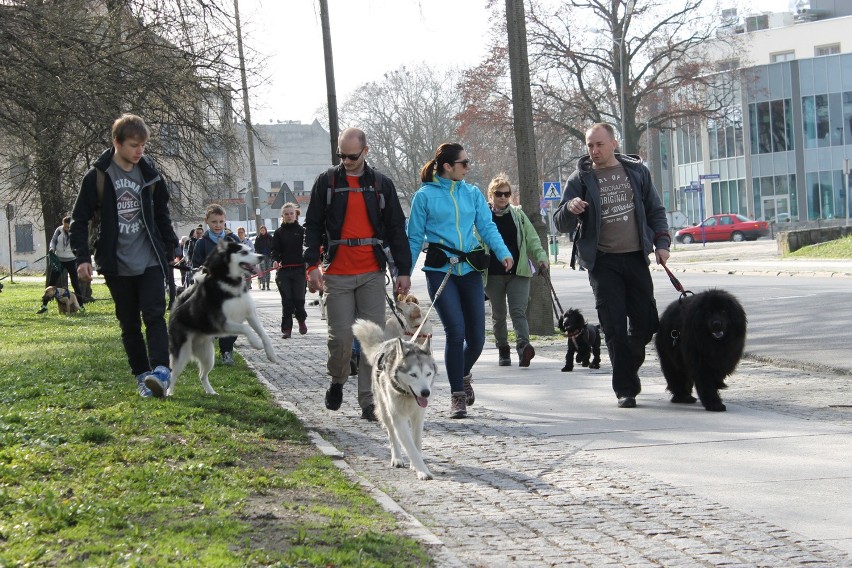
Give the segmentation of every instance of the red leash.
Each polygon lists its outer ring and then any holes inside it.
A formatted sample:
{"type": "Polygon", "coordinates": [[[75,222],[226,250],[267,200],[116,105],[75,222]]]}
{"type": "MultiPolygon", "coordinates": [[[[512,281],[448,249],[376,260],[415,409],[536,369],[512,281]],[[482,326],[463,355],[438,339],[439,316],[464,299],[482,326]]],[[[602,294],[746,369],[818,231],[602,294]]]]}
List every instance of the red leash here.
{"type": "Polygon", "coordinates": [[[676,291],[680,292],[681,298],[685,297],[690,294],[693,294],[693,292],[689,290],[685,290],[680,282],[668,268],[666,264],[662,264],[663,267],[676,291]]]}

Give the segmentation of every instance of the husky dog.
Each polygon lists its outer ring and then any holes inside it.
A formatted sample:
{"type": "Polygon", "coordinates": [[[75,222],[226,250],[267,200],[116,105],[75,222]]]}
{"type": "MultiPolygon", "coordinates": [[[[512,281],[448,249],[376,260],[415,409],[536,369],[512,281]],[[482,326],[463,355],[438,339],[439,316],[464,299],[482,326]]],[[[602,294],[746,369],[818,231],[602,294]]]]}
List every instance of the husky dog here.
{"type": "Polygon", "coordinates": [[[430,349],[432,333],[432,324],[427,320],[417,337],[413,337],[423,321],[423,313],[419,305],[418,299],[412,295],[399,294],[396,298],[395,303],[397,315],[402,319],[403,326],[395,314],[386,319],[384,339],[399,338],[417,343],[430,349]]]}
{"type": "Polygon", "coordinates": [[[169,325],[169,342],[170,364],[172,369],[171,382],[167,394],[172,395],[177,379],[191,358],[197,360],[199,367],[199,377],[206,393],[213,395],[217,394],[208,381],[208,375],[214,364],[215,356],[212,338],[239,334],[245,336],[252,347],[257,349],[264,348],[269,361],[276,362],[272,344],[257,316],[255,304],[247,288],[246,277],[256,273],[256,267],[262,256],[254,253],[245,245],[222,239],[206,261],[203,272],[196,274],[193,284],[186,288],[176,299],[170,314],[169,325]]]}
{"type": "Polygon", "coordinates": [[[378,419],[387,431],[391,449],[391,467],[404,467],[401,446],[409,457],[411,469],[417,471],[417,477],[422,480],[432,479],[432,475],[426,466],[421,455],[423,427],[425,412],[437,372],[437,366],[429,349],[416,343],[398,338],[385,340],[382,328],[374,322],[358,319],[353,326],[353,331],[361,344],[362,353],[372,365],[372,388],[378,419]]]}
{"type": "Polygon", "coordinates": [[[66,288],[62,288],[53,286],[48,286],[44,291],[42,299],[42,303],[46,306],[49,301],[55,299],[57,303],[58,312],[61,314],[70,314],[77,313],[80,309],[80,305],[76,295],[66,288]]]}

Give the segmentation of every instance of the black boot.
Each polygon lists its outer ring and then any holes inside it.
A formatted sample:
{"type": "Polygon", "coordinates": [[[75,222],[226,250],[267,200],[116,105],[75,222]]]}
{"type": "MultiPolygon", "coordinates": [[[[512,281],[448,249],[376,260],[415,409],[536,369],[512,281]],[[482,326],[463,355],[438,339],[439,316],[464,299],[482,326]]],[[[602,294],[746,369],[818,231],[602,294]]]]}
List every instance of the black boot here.
{"type": "Polygon", "coordinates": [[[499,356],[498,363],[499,366],[511,366],[511,362],[510,355],[511,351],[509,345],[502,346],[498,345],[499,356]]]}

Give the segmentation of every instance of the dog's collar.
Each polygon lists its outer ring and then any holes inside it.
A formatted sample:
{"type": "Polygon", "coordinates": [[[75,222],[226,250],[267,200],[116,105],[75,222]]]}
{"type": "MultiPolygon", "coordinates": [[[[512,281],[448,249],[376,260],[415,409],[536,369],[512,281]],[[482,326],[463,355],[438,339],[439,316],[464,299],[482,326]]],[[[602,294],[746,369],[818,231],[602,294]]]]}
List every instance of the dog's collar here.
{"type": "MultiPolygon", "coordinates": [[[[417,338],[423,338],[428,339],[432,337],[432,334],[424,334],[420,333],[422,334],[417,335],[417,338]]],[[[406,336],[412,337],[414,336],[414,332],[404,331],[406,332],[404,332],[406,336]]]]}
{"type": "Polygon", "coordinates": [[[579,335],[583,333],[584,329],[583,327],[575,332],[570,334],[566,334],[567,339],[574,339],[578,337],[579,335]]]}
{"type": "Polygon", "coordinates": [[[64,289],[64,293],[60,292],[61,288],[56,288],[54,294],[54,298],[58,300],[60,298],[66,297],[66,298],[70,297],[70,292],[68,289],[64,289]]]}

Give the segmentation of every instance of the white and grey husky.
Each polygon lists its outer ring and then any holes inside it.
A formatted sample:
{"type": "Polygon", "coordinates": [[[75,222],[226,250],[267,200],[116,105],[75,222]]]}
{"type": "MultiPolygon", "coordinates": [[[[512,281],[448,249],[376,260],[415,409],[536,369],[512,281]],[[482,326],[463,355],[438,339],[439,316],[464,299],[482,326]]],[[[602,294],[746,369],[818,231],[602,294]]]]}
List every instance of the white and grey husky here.
{"type": "Polygon", "coordinates": [[[429,349],[416,343],[398,338],[384,340],[384,330],[374,322],[358,319],[353,326],[353,331],[361,344],[362,356],[366,356],[373,368],[372,387],[377,417],[387,432],[391,448],[391,467],[404,467],[401,451],[401,446],[409,457],[411,469],[417,471],[417,477],[422,480],[433,479],[424,462],[421,453],[425,412],[437,372],[437,366],[429,349]]]}
{"type": "Polygon", "coordinates": [[[170,314],[169,325],[169,350],[172,373],[167,395],[172,395],[178,378],[190,359],[195,359],[199,366],[199,377],[206,394],[217,394],[209,383],[208,374],[214,365],[215,355],[212,338],[233,335],[244,335],[253,348],[264,349],[269,360],[275,362],[276,358],[272,344],[257,316],[255,304],[248,290],[246,277],[256,273],[256,265],[261,261],[261,256],[250,251],[247,246],[231,241],[220,240],[216,248],[207,259],[203,272],[197,274],[192,284],[176,298],[170,314]]]}

